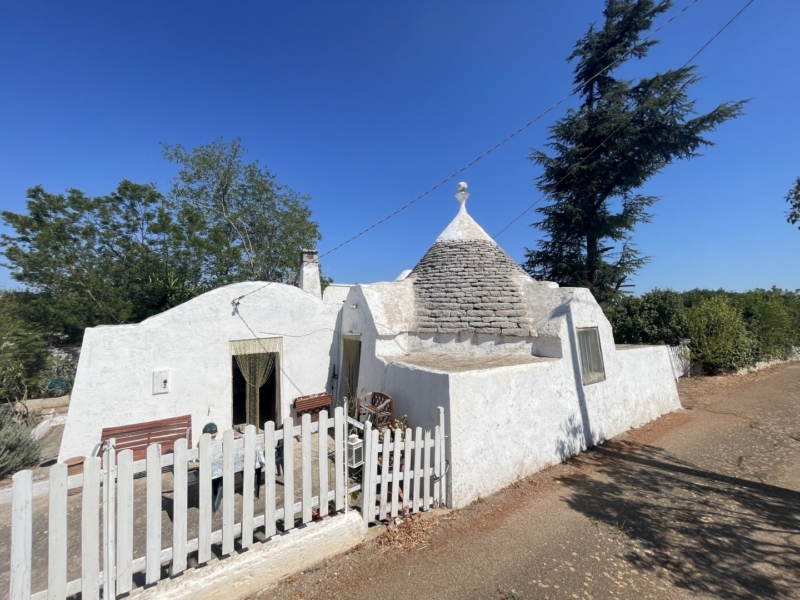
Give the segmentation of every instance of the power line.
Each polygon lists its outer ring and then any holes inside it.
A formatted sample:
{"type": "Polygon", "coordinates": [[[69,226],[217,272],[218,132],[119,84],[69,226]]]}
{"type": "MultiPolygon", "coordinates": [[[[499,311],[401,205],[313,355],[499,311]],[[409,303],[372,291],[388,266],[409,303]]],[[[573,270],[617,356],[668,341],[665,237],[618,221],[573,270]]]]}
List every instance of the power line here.
{"type": "Polygon", "coordinates": [[[576,93],[586,85],[601,75],[632,52],[636,50],[647,42],[649,38],[655,35],[664,28],[698,2],[698,0],[692,0],[687,5],[644,38],[640,43],[633,47],[585,82],[575,88],[551,106],[531,120],[461,168],[457,170],[409,202],[399,208],[392,213],[371,225],[318,257],[317,261],[341,248],[392,218],[428,195],[469,168],[507,142],[518,135],[561,104],[576,93]]]}
{"type": "MultiPolygon", "coordinates": [[[[696,52],[680,67],[682,69],[692,62],[730,25],[756,0],[750,0],[696,52]]],[[[634,117],[641,110],[640,106],[636,111],[632,112],[625,123],[620,123],[608,136],[580,161],[570,167],[565,175],[553,186],[556,187],[571,175],[573,169],[577,168],[606,143],[620,128],[634,117]]],[[[494,240],[501,234],[509,228],[545,198],[548,194],[542,194],[538,199],[493,236],[494,240]]]]}

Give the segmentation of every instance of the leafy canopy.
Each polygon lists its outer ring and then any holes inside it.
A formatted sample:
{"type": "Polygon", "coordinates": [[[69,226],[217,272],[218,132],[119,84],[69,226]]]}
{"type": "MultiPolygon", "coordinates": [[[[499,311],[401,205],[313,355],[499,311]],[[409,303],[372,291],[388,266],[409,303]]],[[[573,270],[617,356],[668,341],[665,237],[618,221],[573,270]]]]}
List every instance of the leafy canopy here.
{"type": "Polygon", "coordinates": [[[627,279],[648,261],[632,244],[632,234],[637,224],[651,221],[648,209],[658,198],[636,193],[647,180],[675,160],[697,157],[699,148],[714,145],[703,136],[723,122],[741,115],[744,102],[723,103],[709,113],[696,116],[695,101],[689,98],[689,88],[699,80],[692,65],[635,80],[616,77],[613,73],[631,58],[643,59],[657,40],[640,41],[641,35],[651,28],[654,18],[671,8],[670,0],[606,0],[603,26],[598,30],[593,24],[575,46],[567,61],[576,61],[574,83],[579,89],[580,104],[551,126],[547,152],[534,149],[528,159],[544,169],[536,184],[550,202],[537,210],[544,218],[533,225],[546,234],[535,249],[527,249],[524,268],[534,277],[568,286],[588,287],[602,303],[620,294],[627,279]]]}
{"type": "MultiPolygon", "coordinates": [[[[789,203],[790,207],[787,213],[787,222],[793,225],[800,223],[800,177],[798,177],[794,185],[787,195],[785,199],[789,203]]],[[[800,230],[800,225],[797,226],[800,230]]]]}
{"type": "Polygon", "coordinates": [[[181,165],[169,196],[161,195],[154,184],[138,184],[124,179],[113,193],[91,198],[76,188],[56,195],[39,186],[28,189],[26,214],[2,211],[2,218],[14,233],[0,236],[0,245],[13,278],[25,286],[25,290],[12,293],[22,318],[37,325],[52,342],[75,342],[81,339],[85,326],[138,322],[215,287],[243,280],[260,280],[295,283],[300,249],[314,247],[320,238],[317,223],[312,220],[307,198],[277,183],[273,174],[256,162],[245,165],[240,139],[227,143],[218,140],[188,152],[181,145],[163,147],[166,158],[181,165]]]}

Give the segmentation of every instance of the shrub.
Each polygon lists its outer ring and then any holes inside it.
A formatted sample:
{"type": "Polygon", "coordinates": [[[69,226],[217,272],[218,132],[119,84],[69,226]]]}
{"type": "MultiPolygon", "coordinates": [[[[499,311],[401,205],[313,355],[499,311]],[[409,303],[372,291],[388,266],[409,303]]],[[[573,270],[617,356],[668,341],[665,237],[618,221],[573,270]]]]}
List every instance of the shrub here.
{"type": "Polygon", "coordinates": [[[603,307],[614,330],[615,342],[627,344],[660,344],[677,345],[680,339],[687,336],[687,324],[683,300],[680,294],[671,290],[661,290],[657,288],[639,297],[629,296],[623,297],[603,307]]]}
{"type": "Polygon", "coordinates": [[[757,342],[746,326],[740,310],[726,297],[720,295],[703,299],[686,310],[687,321],[691,345],[692,361],[700,363],[706,372],[717,373],[739,369],[754,363],[757,355],[757,342]]]}
{"type": "Polygon", "coordinates": [[[757,360],[785,360],[791,356],[794,337],[792,318],[787,310],[784,300],[778,291],[753,290],[742,295],[743,313],[745,323],[757,342],[757,360]]]}
{"type": "Polygon", "coordinates": [[[4,479],[20,470],[33,465],[39,461],[41,448],[38,441],[32,438],[30,429],[14,421],[9,410],[1,410],[0,415],[0,479],[4,479]]]}

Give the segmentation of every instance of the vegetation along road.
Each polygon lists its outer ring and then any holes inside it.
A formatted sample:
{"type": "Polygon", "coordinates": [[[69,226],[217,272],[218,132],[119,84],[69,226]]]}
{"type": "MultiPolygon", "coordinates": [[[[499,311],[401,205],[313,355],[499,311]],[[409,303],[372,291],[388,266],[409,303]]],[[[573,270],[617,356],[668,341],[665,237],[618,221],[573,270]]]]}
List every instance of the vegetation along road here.
{"type": "Polygon", "coordinates": [[[791,362],[750,374],[680,380],[679,388],[684,409],[506,489],[462,510],[435,514],[427,521],[409,520],[378,535],[359,548],[264,591],[260,598],[505,598],[637,598],[800,598],[800,362],[791,362]]]}

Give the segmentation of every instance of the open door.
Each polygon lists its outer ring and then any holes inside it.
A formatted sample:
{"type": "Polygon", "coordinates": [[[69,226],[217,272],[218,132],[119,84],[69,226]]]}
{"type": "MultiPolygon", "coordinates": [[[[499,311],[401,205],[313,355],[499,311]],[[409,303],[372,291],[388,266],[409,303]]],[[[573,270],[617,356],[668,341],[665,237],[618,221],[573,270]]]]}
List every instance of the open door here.
{"type": "Polygon", "coordinates": [[[266,420],[277,421],[280,415],[280,366],[282,338],[260,338],[262,339],[243,340],[231,342],[232,402],[232,425],[254,424],[260,430],[266,420]]]}
{"type": "Polygon", "coordinates": [[[343,346],[342,359],[342,363],[340,379],[339,402],[342,396],[347,396],[351,414],[354,418],[355,400],[358,395],[358,385],[361,349],[361,336],[357,334],[342,334],[342,341],[343,346]]]}

